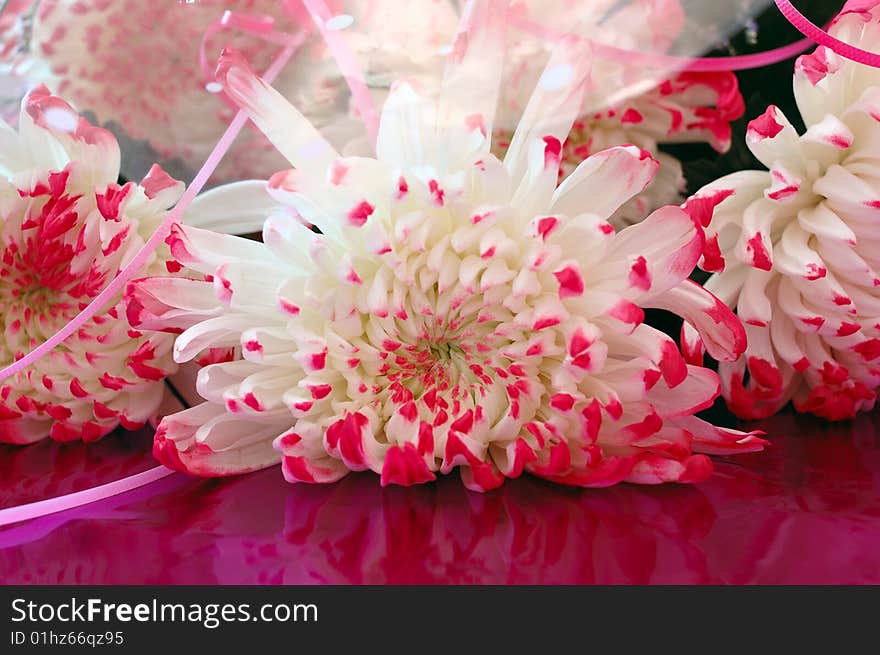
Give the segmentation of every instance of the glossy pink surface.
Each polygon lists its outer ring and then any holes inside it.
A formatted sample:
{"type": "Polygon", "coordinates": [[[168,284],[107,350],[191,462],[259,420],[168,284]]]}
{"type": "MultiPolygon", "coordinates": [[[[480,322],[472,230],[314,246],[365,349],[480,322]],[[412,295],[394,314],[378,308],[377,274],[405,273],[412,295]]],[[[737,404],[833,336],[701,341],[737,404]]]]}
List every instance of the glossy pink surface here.
{"type": "MultiPolygon", "coordinates": [[[[236,479],[199,481],[177,474],[140,490],[79,509],[0,530],[0,581],[8,584],[100,583],[221,584],[288,583],[880,583],[880,414],[836,425],[785,415],[753,425],[770,433],[774,445],[767,452],[718,461],[714,477],[697,486],[640,487],[625,485],[603,490],[572,490],[522,477],[489,494],[469,493],[454,478],[423,487],[381,489],[374,475],[354,475],[333,486],[288,485],[275,469],[236,479]]],[[[44,444],[0,451],[0,507],[37,500],[119,478],[155,465],[147,452],[149,434],[107,439],[93,446],[44,444]]]]}

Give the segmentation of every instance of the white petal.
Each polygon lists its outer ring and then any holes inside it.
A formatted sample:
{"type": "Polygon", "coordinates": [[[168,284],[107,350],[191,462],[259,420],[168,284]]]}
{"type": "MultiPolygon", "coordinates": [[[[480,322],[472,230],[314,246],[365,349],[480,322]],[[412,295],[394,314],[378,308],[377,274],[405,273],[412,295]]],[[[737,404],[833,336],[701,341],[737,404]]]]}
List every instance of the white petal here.
{"type": "Polygon", "coordinates": [[[131,283],[126,291],[127,317],[132,326],[139,329],[186,329],[199,322],[219,315],[224,311],[215,294],[212,283],[184,278],[164,277],[149,277],[131,283]]]}
{"type": "Polygon", "coordinates": [[[746,336],[742,324],[729,308],[708,291],[691,280],[685,280],[676,287],[661,295],[650,299],[644,306],[668,310],[684,318],[687,325],[696,330],[710,355],[720,361],[734,361],[746,349],[746,336]]]}
{"type": "Polygon", "coordinates": [[[426,162],[425,137],[435,126],[435,108],[430,100],[416,90],[411,83],[405,80],[398,80],[392,86],[382,111],[376,147],[378,159],[392,166],[406,169],[426,162]]]}
{"type": "Polygon", "coordinates": [[[234,475],[261,469],[276,464],[281,456],[272,447],[272,440],[287,427],[290,423],[278,422],[255,425],[253,417],[226,414],[222,404],[205,403],[164,418],[157,432],[153,453],[166,466],[196,475],[210,477],[234,475]]]}
{"type": "MultiPolygon", "coordinates": [[[[504,161],[514,183],[533,184],[538,178],[537,171],[528,169],[537,167],[541,170],[552,165],[558,170],[561,144],[565,141],[579,114],[592,59],[589,47],[584,40],[572,38],[564,38],[556,45],[541,79],[557,76],[562,72],[566,73],[564,82],[561,86],[538,83],[513,136],[504,161]],[[532,162],[530,152],[535,142],[548,146],[547,161],[532,162]]],[[[551,180],[555,188],[555,174],[551,180]]]]}
{"type": "Polygon", "coordinates": [[[174,351],[174,358],[176,362],[180,363],[190,360],[203,350],[209,348],[229,348],[239,345],[242,332],[253,326],[253,317],[246,314],[231,314],[209,319],[199,323],[180,334],[175,342],[174,351]]]}
{"type": "Polygon", "coordinates": [[[622,205],[636,194],[642,191],[653,178],[658,166],[658,162],[636,146],[619,146],[602,151],[587,158],[561,183],[553,195],[551,211],[574,216],[585,213],[594,214],[606,220],[622,205]]]}
{"type": "Polygon", "coordinates": [[[463,9],[462,16],[452,49],[448,58],[440,93],[439,114],[440,125],[445,126],[459,125],[470,129],[480,129],[487,138],[492,131],[505,55],[505,29],[507,22],[508,1],[503,0],[470,0],[463,9]]]}
{"type": "Polygon", "coordinates": [[[605,287],[611,286],[631,300],[646,299],[665,292],[685,280],[693,270],[702,253],[702,243],[701,236],[690,216],[678,207],[667,206],[656,210],[642,222],[624,229],[613,238],[601,264],[592,268],[591,277],[605,287]]]}
{"type": "Polygon", "coordinates": [[[272,211],[278,207],[278,203],[267,193],[265,180],[247,180],[219,186],[202,193],[197,196],[186,211],[183,219],[186,224],[199,228],[229,234],[243,234],[261,231],[265,221],[272,211]]]}
{"type": "Polygon", "coordinates": [[[273,261],[283,266],[283,263],[275,259],[264,244],[239,237],[221,234],[193,227],[175,224],[166,242],[169,244],[172,256],[181,263],[192,269],[205,274],[213,274],[217,267],[229,261],[273,261]]]}
{"type": "Polygon", "coordinates": [[[339,155],[302,114],[279,93],[254,73],[240,53],[226,48],[219,61],[217,75],[229,97],[245,111],[284,157],[296,168],[324,168],[339,155]]]}

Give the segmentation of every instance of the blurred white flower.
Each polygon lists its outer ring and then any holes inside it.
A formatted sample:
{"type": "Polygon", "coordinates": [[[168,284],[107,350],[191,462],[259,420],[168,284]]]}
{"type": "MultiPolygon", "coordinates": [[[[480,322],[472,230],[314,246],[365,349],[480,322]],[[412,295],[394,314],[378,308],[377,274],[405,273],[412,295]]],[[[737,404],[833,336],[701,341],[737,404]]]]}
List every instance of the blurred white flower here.
{"type": "MultiPolygon", "coordinates": [[[[23,64],[31,67],[28,80],[44,82],[126,140],[128,159],[123,162],[123,174],[130,176],[159,157],[181,168],[181,175],[198,170],[233,116],[233,110],[222,101],[221,95],[209,92],[198,58],[203,33],[228,10],[253,17],[266,16],[274,19],[275,30],[293,35],[313,24],[298,2],[271,0],[201,0],[197,3],[147,2],[140,0],[40,0],[23,64]],[[138,153],[144,146],[135,142],[147,142],[150,151],[138,153]]],[[[457,17],[453,6],[445,0],[422,0],[405,4],[381,0],[364,3],[336,1],[327,4],[343,16],[351,15],[357,29],[346,30],[343,34],[361,62],[380,78],[389,66],[402,71],[406,66],[431,67],[418,62],[424,53],[434,53],[453,30],[457,17]]],[[[347,88],[319,35],[310,36],[275,84],[338,146],[363,139],[363,128],[349,112],[347,88]]],[[[283,166],[283,160],[257,131],[245,130],[214,174],[217,180],[266,177],[283,166]]],[[[233,28],[223,30],[209,38],[207,51],[211,66],[223,45],[243,50],[255,67],[266,67],[279,46],[233,28]]]]}

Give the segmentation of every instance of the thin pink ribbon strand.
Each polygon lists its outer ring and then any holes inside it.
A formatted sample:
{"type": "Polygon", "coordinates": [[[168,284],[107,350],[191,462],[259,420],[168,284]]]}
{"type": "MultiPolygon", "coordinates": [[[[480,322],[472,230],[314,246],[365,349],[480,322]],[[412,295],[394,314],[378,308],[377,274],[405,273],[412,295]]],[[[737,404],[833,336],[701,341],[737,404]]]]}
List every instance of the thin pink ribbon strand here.
{"type": "MultiPolygon", "coordinates": [[[[42,344],[0,372],[0,380],[16,374],[61,343],[97,313],[143,266],[207,181],[248,119],[246,112],[240,109],[176,205],[132,259],[102,291],[71,321],[42,344]]],[[[148,471],[97,487],[51,499],[0,510],[0,526],[33,519],[96,502],[118,494],[124,493],[159,480],[175,472],[162,465],[148,471]]],[[[344,73],[353,95],[359,102],[362,117],[374,144],[378,128],[378,115],[362,74],[352,54],[340,37],[331,30],[327,30],[324,23],[331,13],[325,3],[306,0],[305,4],[344,73]]],[[[208,28],[211,35],[229,23],[274,42],[281,42],[286,44],[262,77],[269,83],[274,79],[305,39],[306,30],[291,38],[272,30],[272,21],[259,18],[249,20],[247,16],[226,12],[219,22],[208,28]]],[[[203,36],[200,60],[204,58],[205,43],[210,34],[203,36]]]]}
{"type": "Polygon", "coordinates": [[[214,80],[214,69],[211,65],[211,60],[207,54],[207,44],[211,37],[224,30],[233,29],[249,34],[257,36],[263,41],[280,45],[292,45],[299,47],[306,36],[301,32],[292,36],[285,32],[281,32],[274,29],[274,18],[270,16],[261,14],[248,14],[226,10],[223,15],[210,24],[203,34],[200,45],[199,54],[199,62],[204,78],[209,81],[214,80]]]}
{"type": "MultiPolygon", "coordinates": [[[[0,381],[23,370],[67,339],[120,293],[124,285],[142,269],[153,252],[157,249],[169,232],[171,225],[180,221],[183,213],[208,180],[248,119],[247,113],[240,110],[215,146],[207,159],[173,209],[169,211],[163,221],[130,261],[87,306],[68,323],[44,342],[16,361],[0,370],[0,381]]],[[[267,81],[274,79],[297,49],[298,44],[288,44],[276,57],[264,76],[267,81]]]]}
{"type": "Polygon", "coordinates": [[[315,23],[338,65],[351,92],[354,103],[361,118],[364,123],[372,145],[376,144],[380,119],[379,114],[369,90],[363,73],[356,59],[339,31],[326,28],[326,24],[333,16],[327,4],[322,0],[302,0],[302,3],[315,23]]]}
{"type": "Polygon", "coordinates": [[[776,6],[791,24],[809,39],[831,50],[840,56],[855,62],[880,69],[880,55],[862,49],[837,39],[810,21],[787,0],[775,0],[776,6]]]}
{"type": "Polygon", "coordinates": [[[79,506],[99,501],[115,495],[127,492],[160,480],[176,472],[161,465],[146,471],[118,480],[92,488],[44,500],[16,506],[0,510],[0,526],[8,525],[75,508],[79,506]]]}
{"type": "Polygon", "coordinates": [[[47,536],[57,529],[73,521],[82,519],[93,520],[124,520],[143,515],[139,512],[132,512],[118,508],[149,500],[157,496],[166,494],[192,482],[192,478],[184,475],[169,476],[163,478],[119,494],[67,509],[61,512],[42,515],[31,520],[19,522],[17,525],[0,530],[0,550],[35,542],[47,536]]]}
{"type": "MultiPolygon", "coordinates": [[[[754,54],[719,57],[684,57],[642,52],[617,47],[582,37],[590,42],[595,53],[634,65],[654,69],[699,72],[715,72],[754,69],[778,63],[803,52],[816,43],[811,37],[774,49],[754,54]]],[[[521,14],[513,13],[509,20],[512,25],[529,34],[553,41],[558,41],[568,34],[553,32],[521,14]]]]}

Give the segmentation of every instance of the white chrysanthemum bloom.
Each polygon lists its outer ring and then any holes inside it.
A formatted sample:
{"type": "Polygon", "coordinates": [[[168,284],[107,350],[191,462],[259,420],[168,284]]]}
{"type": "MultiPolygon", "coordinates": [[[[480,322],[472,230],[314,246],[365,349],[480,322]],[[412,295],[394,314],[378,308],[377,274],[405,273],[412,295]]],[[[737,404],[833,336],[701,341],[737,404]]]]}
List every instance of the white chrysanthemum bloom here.
{"type": "MultiPolygon", "coordinates": [[[[228,10],[244,15],[273,17],[276,30],[292,34],[314,25],[298,2],[271,0],[201,0],[197,2],[145,2],[141,0],[40,0],[30,43],[30,58],[40,64],[31,77],[49,83],[78,107],[93,113],[100,122],[134,140],[146,141],[151,149],[147,162],[157,156],[193,171],[198,170],[234,115],[220,95],[209,92],[198,60],[203,33],[228,10]]],[[[341,32],[358,59],[378,74],[389,66],[416,65],[420,53],[434,53],[454,30],[457,13],[448,0],[422,0],[405,3],[376,0],[369,3],[335,1],[327,4],[339,13],[338,28],[353,20],[353,29],[341,32]]],[[[276,86],[299,106],[329,140],[340,146],[363,136],[362,125],[349,114],[347,86],[319,36],[310,37],[276,81],[276,86]]],[[[267,176],[284,166],[284,161],[257,132],[245,130],[215,173],[217,180],[267,176]]],[[[231,28],[209,38],[207,51],[212,62],[223,45],[241,49],[258,69],[267,65],[279,46],[231,28]]],[[[144,162],[124,162],[127,174],[144,162]]]]}
{"type": "MultiPolygon", "coordinates": [[[[794,92],[807,131],[800,136],[779,109],[773,106],[750,123],[746,137],[749,148],[770,171],[741,171],[720,179],[699,192],[697,198],[716,207],[707,228],[707,248],[703,268],[716,272],[706,286],[738,312],[748,332],[748,349],[738,361],[720,365],[724,393],[733,412],[754,419],[772,414],[793,399],[796,409],[832,419],[843,419],[874,406],[880,375],[880,258],[876,226],[880,217],[880,71],[845,59],[821,46],[812,54],[800,57],[795,63],[794,92]]],[[[861,3],[859,7],[841,13],[830,32],[841,40],[875,51],[880,43],[880,8],[874,3],[861,3]]]]}
{"type": "MultiPolygon", "coordinates": [[[[643,322],[643,307],[665,308],[696,324],[715,357],[734,359],[744,346],[742,327],[727,307],[687,278],[702,251],[702,230],[679,207],[666,207],[617,235],[606,219],[651,180],[658,163],[635,146],[608,149],[586,160],[557,188],[561,143],[577,116],[590,57],[578,41],[563,40],[548,66],[570,68],[569,85],[539,84],[502,163],[491,154],[489,143],[503,57],[503,1],[473,3],[455,44],[439,94],[427,95],[404,80],[395,84],[383,109],[376,158],[342,158],[285,99],[253,74],[236,52],[222,57],[218,79],[296,168],[274,175],[266,187],[277,206],[264,225],[263,243],[177,226],[168,239],[174,258],[212,281],[151,277],[129,285],[128,318],[136,328],[178,331],[174,354],[181,363],[209,345],[239,348],[240,359],[202,368],[196,386],[207,402],[162,420],[153,451],[165,465],[201,475],[230,475],[281,462],[289,481],[332,482],[352,471],[369,469],[381,475],[383,484],[414,484],[459,467],[466,486],[486,491],[525,471],[558,482],[584,486],[702,480],[712,469],[706,454],[756,450],[764,443],[753,435],[715,427],[693,416],[719,394],[716,373],[686,364],[675,342],[643,322]]],[[[241,190],[255,207],[268,203],[251,189],[241,190]]]]}
{"type": "MultiPolygon", "coordinates": [[[[18,133],[0,120],[0,366],[7,366],[57,331],[97,295],[151,235],[184,188],[156,166],[140,184],[118,185],[120,152],[114,136],[80,118],[68,104],[39,86],[23,100],[18,133]]],[[[154,416],[165,390],[161,380],[175,366],[171,354],[173,339],[157,333],[145,335],[129,328],[121,314],[121,297],[53,351],[0,384],[0,442],[29,443],[51,436],[54,440],[96,440],[119,425],[133,429],[154,416]]],[[[168,273],[161,257],[154,257],[147,271],[152,274],[168,273]]]]}

